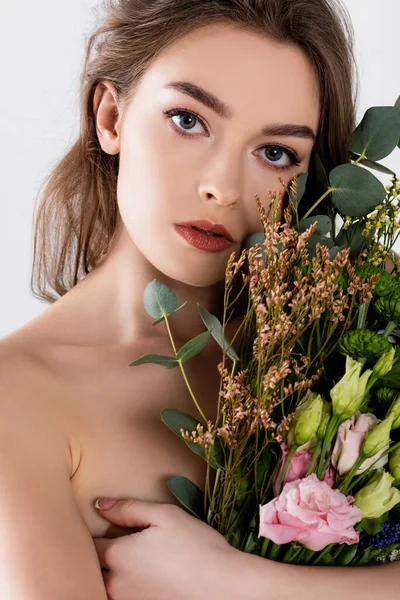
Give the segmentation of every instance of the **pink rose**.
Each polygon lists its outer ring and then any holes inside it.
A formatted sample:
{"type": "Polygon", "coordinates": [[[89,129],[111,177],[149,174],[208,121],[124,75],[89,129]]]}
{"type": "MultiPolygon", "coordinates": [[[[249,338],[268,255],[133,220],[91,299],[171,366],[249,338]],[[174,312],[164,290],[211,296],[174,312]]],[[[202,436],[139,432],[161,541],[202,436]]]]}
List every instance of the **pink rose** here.
{"type": "Polygon", "coordinates": [[[280,545],[295,541],[314,551],[319,551],[332,543],[340,543],[353,544],[359,542],[359,533],[354,530],[354,525],[363,519],[363,512],[353,505],[354,498],[343,494],[337,489],[333,489],[324,481],[320,481],[314,473],[307,477],[285,484],[281,494],[265,505],[260,505],[260,520],[259,537],[265,537],[280,545]]]}
{"type": "MultiPolygon", "coordinates": [[[[297,450],[294,454],[288,467],[284,483],[286,483],[305,478],[312,461],[312,454],[305,450],[297,450]]],[[[284,462],[289,453],[290,448],[286,443],[282,443],[280,446],[282,453],[281,463],[279,471],[274,481],[273,488],[274,493],[277,497],[279,493],[279,484],[283,469],[284,462]]],[[[329,485],[333,487],[335,483],[335,473],[332,467],[330,465],[323,479],[329,485]]]]}
{"type": "MultiPolygon", "coordinates": [[[[359,458],[365,438],[367,432],[372,430],[380,421],[374,414],[357,412],[350,418],[341,424],[338,431],[331,459],[332,464],[341,476],[349,472],[359,458]]],[[[388,445],[373,457],[365,460],[356,472],[357,475],[363,472],[367,469],[387,450],[388,445]]],[[[374,469],[384,466],[388,461],[388,455],[386,455],[374,465],[374,469]]]]}

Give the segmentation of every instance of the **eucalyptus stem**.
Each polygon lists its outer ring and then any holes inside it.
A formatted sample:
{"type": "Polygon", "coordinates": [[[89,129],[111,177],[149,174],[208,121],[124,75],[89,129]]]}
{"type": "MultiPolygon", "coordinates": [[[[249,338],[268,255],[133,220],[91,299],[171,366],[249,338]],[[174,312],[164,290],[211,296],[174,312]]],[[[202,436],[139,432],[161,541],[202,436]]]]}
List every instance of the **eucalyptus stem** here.
{"type": "Polygon", "coordinates": [[[306,219],[315,209],[322,201],[326,196],[334,190],[333,188],[329,187],[327,190],[314,204],[306,213],[302,218],[302,220],[306,219]]]}
{"type": "MultiPolygon", "coordinates": [[[[177,360],[183,377],[188,390],[197,409],[203,420],[207,425],[208,420],[201,408],[195,396],[187,378],[183,365],[181,360],[177,360]]],[[[177,356],[177,352],[168,320],[167,316],[165,314],[165,321],[167,329],[173,349],[176,357],[177,356]]]]}

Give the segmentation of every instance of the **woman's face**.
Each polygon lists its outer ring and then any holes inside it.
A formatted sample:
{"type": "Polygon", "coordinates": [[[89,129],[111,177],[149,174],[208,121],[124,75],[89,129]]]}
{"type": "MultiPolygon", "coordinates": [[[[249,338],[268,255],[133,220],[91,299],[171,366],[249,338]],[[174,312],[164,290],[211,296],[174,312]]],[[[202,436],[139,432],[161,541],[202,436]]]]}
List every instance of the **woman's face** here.
{"type": "Polygon", "coordinates": [[[320,106],[318,81],[309,59],[298,47],[277,43],[264,36],[227,25],[215,24],[195,30],[165,49],[147,70],[121,120],[118,201],[121,218],[130,238],[143,256],[161,272],[172,278],[194,286],[208,286],[224,279],[226,263],[233,249],[239,254],[246,237],[262,230],[255,199],[256,193],[266,207],[269,201],[268,190],[284,191],[277,177],[289,182],[296,173],[306,172],[318,127],[320,106]],[[219,252],[207,252],[193,247],[177,233],[174,224],[201,219],[224,225],[230,233],[234,243],[231,247],[219,252]]]}

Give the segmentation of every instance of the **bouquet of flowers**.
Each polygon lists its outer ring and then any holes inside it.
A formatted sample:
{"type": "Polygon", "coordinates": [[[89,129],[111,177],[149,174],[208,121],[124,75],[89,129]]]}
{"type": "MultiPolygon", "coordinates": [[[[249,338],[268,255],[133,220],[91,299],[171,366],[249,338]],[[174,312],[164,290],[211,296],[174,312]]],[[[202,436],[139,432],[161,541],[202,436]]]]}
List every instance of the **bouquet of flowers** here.
{"type": "Polygon", "coordinates": [[[400,101],[393,107],[375,107],[368,110],[352,136],[348,161],[327,175],[320,162],[317,170],[320,181],[328,189],[300,219],[298,210],[309,184],[307,174],[297,175],[285,189],[287,202],[283,207],[282,193],[269,193],[271,201],[268,213],[256,198],[264,233],[248,239],[239,259],[232,253],[226,269],[223,322],[199,305],[206,331],[176,350],[168,318],[179,309],[176,295],[156,279],[147,286],[143,304],[156,325],[165,322],[174,351],[172,356],[146,355],[131,363],[131,367],[151,362],[167,368],[181,368],[200,419],[172,408],[162,410],[162,421],[208,464],[204,492],[183,476],[172,477],[167,485],[187,510],[223,534],[235,548],[274,560],[297,564],[326,565],[363,565],[400,558],[400,263],[391,251],[400,230],[400,181],[393,172],[377,162],[392,152],[400,142],[400,101]],[[183,364],[204,349],[212,335],[221,346],[222,359],[218,367],[221,378],[216,420],[209,421],[191,390],[183,364]],[[233,340],[226,335],[232,304],[243,293],[248,307],[233,340]],[[374,168],[391,176],[391,183],[385,187],[371,172],[374,168]],[[312,216],[327,196],[331,199],[326,214],[312,216]]]}

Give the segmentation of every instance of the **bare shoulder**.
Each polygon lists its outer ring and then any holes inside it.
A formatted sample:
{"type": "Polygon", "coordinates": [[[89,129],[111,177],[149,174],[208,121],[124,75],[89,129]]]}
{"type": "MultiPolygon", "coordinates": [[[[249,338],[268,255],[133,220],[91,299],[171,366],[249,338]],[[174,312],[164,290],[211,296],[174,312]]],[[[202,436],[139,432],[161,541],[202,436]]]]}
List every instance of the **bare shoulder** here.
{"type": "Polygon", "coordinates": [[[72,470],[68,432],[56,403],[52,402],[47,392],[48,388],[48,373],[39,354],[35,350],[28,335],[22,330],[0,339],[0,408],[2,416],[1,433],[23,431],[25,443],[27,448],[34,442],[33,437],[41,436],[46,450],[57,455],[66,468],[72,470]]]}

